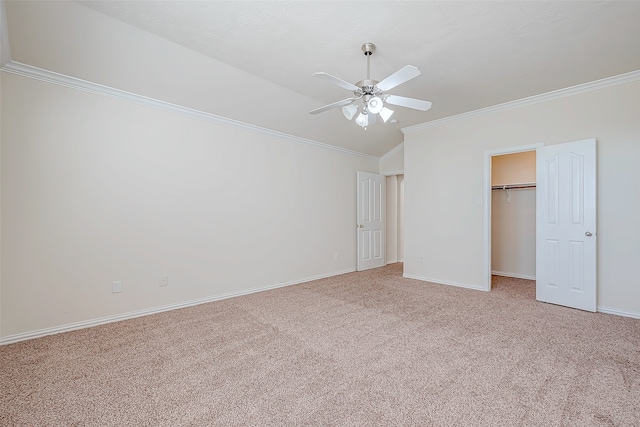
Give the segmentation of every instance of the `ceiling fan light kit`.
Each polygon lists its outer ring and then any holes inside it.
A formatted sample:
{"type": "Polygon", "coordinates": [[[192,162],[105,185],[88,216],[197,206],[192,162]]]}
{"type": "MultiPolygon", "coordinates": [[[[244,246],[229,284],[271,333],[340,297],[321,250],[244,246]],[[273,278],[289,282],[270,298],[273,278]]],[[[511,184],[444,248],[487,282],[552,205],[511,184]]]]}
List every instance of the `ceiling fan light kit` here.
{"type": "Polygon", "coordinates": [[[355,115],[358,111],[358,107],[354,104],[350,104],[343,107],[342,106],[342,111],[344,115],[347,120],[352,120],[355,115]]]}
{"type": "Polygon", "coordinates": [[[363,43],[362,48],[363,52],[367,58],[367,78],[355,84],[355,85],[323,72],[316,72],[315,76],[353,92],[355,97],[342,100],[311,111],[310,114],[317,114],[341,106],[343,114],[347,120],[352,120],[360,110],[360,114],[356,117],[355,122],[364,129],[368,126],[375,123],[378,114],[385,124],[394,112],[394,111],[386,107],[384,103],[425,111],[431,108],[431,102],[412,98],[388,94],[386,92],[407,81],[420,75],[420,71],[415,66],[407,65],[381,81],[372,80],[370,76],[370,57],[375,52],[376,46],[372,43],[363,43]],[[362,101],[359,108],[356,102],[362,101]]]}
{"type": "Polygon", "coordinates": [[[369,115],[363,112],[359,114],[355,121],[358,125],[364,128],[366,128],[369,124],[369,115]]]}
{"type": "Polygon", "coordinates": [[[391,116],[394,112],[394,111],[389,109],[385,107],[383,107],[379,113],[378,113],[385,123],[386,123],[391,116]]]}
{"type": "Polygon", "coordinates": [[[377,114],[384,108],[382,99],[376,96],[372,96],[367,103],[367,108],[370,113],[377,114]]]}

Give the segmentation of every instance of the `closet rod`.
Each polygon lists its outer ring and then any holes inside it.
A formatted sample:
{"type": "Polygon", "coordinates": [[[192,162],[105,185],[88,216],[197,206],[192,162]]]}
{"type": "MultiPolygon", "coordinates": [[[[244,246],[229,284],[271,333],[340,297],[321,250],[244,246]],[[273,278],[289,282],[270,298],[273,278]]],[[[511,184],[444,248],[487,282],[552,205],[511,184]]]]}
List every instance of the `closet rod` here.
{"type": "Polygon", "coordinates": [[[501,190],[514,189],[531,188],[535,188],[537,184],[533,183],[530,183],[532,184],[524,184],[506,185],[492,186],[492,190],[501,190]]]}

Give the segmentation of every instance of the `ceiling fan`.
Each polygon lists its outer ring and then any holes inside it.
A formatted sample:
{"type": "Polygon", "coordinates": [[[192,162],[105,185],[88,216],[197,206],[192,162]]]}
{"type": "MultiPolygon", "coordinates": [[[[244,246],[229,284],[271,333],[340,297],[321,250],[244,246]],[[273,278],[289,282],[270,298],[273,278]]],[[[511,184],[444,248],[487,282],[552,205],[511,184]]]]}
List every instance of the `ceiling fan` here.
{"type": "Polygon", "coordinates": [[[384,103],[425,111],[432,107],[432,103],[428,101],[389,94],[385,92],[420,75],[420,71],[414,66],[407,65],[381,81],[372,80],[370,76],[370,57],[375,52],[376,46],[372,43],[366,43],[361,46],[364,54],[367,58],[367,78],[355,84],[350,83],[323,72],[318,72],[313,75],[317,77],[353,92],[354,97],[345,99],[311,111],[310,114],[317,114],[335,108],[342,107],[342,112],[349,121],[360,111],[355,121],[360,126],[366,129],[367,126],[375,123],[378,114],[385,124],[394,111],[386,107],[384,103]],[[362,106],[358,108],[357,101],[362,101],[362,106]]]}

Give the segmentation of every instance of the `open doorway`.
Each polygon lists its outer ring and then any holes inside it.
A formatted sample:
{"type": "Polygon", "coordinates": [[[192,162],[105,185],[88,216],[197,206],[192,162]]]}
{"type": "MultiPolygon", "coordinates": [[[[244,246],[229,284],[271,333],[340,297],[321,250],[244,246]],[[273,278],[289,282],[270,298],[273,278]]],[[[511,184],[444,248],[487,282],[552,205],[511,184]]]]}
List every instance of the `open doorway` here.
{"type": "Polygon", "coordinates": [[[536,266],[536,151],[525,151],[521,152],[491,156],[491,184],[492,188],[491,201],[491,274],[496,276],[535,280],[536,266]]]}
{"type": "MultiPolygon", "coordinates": [[[[596,138],[546,146],[542,144],[485,152],[485,200],[483,237],[484,241],[484,290],[491,290],[492,270],[492,191],[492,161],[494,156],[536,150],[536,201],[535,280],[536,300],[589,311],[597,311],[597,282],[596,267],[597,263],[596,216],[596,138]]],[[[483,200],[479,199],[478,204],[482,204],[483,200]]]]}
{"type": "Polygon", "coordinates": [[[535,191],[536,181],[536,149],[543,144],[509,148],[485,153],[485,202],[484,229],[484,290],[491,290],[493,275],[531,280],[535,280],[536,244],[536,195],[535,191]]]}
{"type": "Polygon", "coordinates": [[[386,204],[387,213],[386,220],[386,253],[387,255],[386,264],[389,264],[404,261],[404,174],[386,176],[387,199],[386,204]]]}

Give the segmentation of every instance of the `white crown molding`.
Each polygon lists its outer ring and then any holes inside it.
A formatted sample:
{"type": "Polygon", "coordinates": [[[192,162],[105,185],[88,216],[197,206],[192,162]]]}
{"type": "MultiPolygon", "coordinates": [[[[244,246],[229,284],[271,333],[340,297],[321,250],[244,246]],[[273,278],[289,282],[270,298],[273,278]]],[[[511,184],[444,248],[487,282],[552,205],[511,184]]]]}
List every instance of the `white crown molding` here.
{"type": "Polygon", "coordinates": [[[346,269],[327,274],[310,277],[304,279],[260,287],[238,292],[234,292],[168,305],[116,315],[93,319],[34,331],[6,336],[0,339],[0,345],[4,345],[55,334],[121,321],[178,309],[245,295],[308,282],[353,272],[356,269],[346,269]]]}
{"type": "Polygon", "coordinates": [[[202,111],[114,88],[73,77],[10,60],[0,68],[3,71],[22,76],[75,89],[147,106],[160,110],[171,112],[186,116],[200,119],[215,123],[289,140],[294,142],[375,160],[379,160],[379,157],[288,134],[202,111]]]}
{"type": "Polygon", "coordinates": [[[380,160],[381,162],[387,159],[395,154],[404,148],[404,142],[403,142],[399,144],[382,156],[381,155],[380,160]]]}
{"type": "Polygon", "coordinates": [[[405,134],[414,133],[426,129],[470,118],[489,114],[501,111],[508,110],[574,95],[640,80],[640,70],[635,71],[594,81],[529,97],[484,108],[415,125],[400,129],[405,134]]]}

